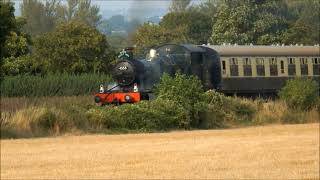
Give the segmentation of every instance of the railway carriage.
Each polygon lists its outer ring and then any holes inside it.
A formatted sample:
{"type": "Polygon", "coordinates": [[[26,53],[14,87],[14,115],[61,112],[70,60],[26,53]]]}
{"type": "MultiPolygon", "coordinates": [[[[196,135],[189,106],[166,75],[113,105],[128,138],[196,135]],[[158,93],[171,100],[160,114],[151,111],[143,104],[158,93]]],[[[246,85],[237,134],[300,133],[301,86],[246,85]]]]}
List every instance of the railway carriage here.
{"type": "Polygon", "coordinates": [[[304,77],[311,78],[318,82],[319,82],[320,68],[320,54],[319,46],[273,46],[259,46],[225,45],[218,46],[205,46],[217,51],[220,56],[221,71],[222,79],[222,86],[221,91],[227,94],[238,94],[251,95],[255,94],[264,95],[271,95],[275,93],[285,85],[286,80],[297,77],[304,77]]]}

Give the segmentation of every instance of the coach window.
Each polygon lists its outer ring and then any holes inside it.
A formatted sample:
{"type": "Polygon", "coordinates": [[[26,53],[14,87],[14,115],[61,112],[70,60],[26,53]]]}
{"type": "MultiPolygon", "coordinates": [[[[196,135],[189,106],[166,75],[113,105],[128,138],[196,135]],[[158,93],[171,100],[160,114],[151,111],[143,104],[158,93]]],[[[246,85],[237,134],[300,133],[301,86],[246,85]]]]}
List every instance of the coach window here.
{"type": "Polygon", "coordinates": [[[273,76],[277,76],[278,74],[277,65],[276,58],[273,57],[269,59],[270,67],[270,75],[273,76]]]}
{"type": "Polygon", "coordinates": [[[290,57],[289,59],[288,57],[289,61],[288,64],[295,64],[295,58],[290,57]]]}
{"type": "Polygon", "coordinates": [[[313,75],[320,75],[320,61],[319,63],[320,59],[320,58],[316,57],[314,58],[312,58],[313,68],[313,75]]]}
{"type": "Polygon", "coordinates": [[[252,76],[252,72],[251,61],[251,59],[247,57],[245,58],[243,58],[244,63],[243,64],[244,76],[252,76]]]}
{"type": "Polygon", "coordinates": [[[288,75],[290,76],[294,76],[296,73],[295,58],[291,57],[289,57],[288,60],[288,75]]]}
{"type": "Polygon", "coordinates": [[[280,62],[280,67],[282,75],[284,72],[285,74],[284,65],[284,61],[282,59],[280,62]]]}
{"type": "Polygon", "coordinates": [[[226,74],[226,61],[224,59],[222,62],[222,73],[225,74],[226,74]]]}
{"type": "Polygon", "coordinates": [[[237,58],[230,58],[230,75],[233,76],[238,76],[238,63],[237,58]]]}
{"type": "Polygon", "coordinates": [[[312,58],[312,63],[315,64],[319,64],[319,58],[312,58]]]}
{"type": "Polygon", "coordinates": [[[257,75],[260,76],[265,76],[265,71],[264,62],[264,58],[256,58],[256,63],[257,75]]]}
{"type": "Polygon", "coordinates": [[[301,71],[301,75],[306,76],[308,75],[308,69],[307,58],[302,57],[301,59],[300,57],[300,65],[301,71]]]}

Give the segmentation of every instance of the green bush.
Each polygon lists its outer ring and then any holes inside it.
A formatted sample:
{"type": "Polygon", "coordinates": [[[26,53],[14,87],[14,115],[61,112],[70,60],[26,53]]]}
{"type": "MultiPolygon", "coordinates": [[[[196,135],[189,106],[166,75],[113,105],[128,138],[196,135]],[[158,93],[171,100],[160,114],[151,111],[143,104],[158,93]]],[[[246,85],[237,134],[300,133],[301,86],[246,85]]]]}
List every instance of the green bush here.
{"type": "Polygon", "coordinates": [[[188,128],[190,124],[190,119],[186,110],[173,101],[156,99],[158,100],[137,103],[135,104],[127,104],[120,106],[116,106],[98,107],[89,109],[87,113],[86,113],[89,121],[95,128],[102,129],[124,129],[144,131],[159,131],[173,129],[184,128],[188,128]]]}
{"type": "Polygon", "coordinates": [[[226,127],[227,125],[227,121],[230,119],[231,115],[230,110],[228,107],[229,101],[230,103],[230,98],[227,97],[222,94],[215,91],[210,91],[205,92],[203,97],[204,103],[206,107],[202,110],[201,115],[201,119],[199,127],[202,128],[208,129],[215,128],[219,128],[226,127]]]}
{"type": "Polygon", "coordinates": [[[220,128],[240,125],[241,124],[251,124],[253,120],[254,116],[257,111],[257,107],[253,103],[253,101],[244,99],[224,96],[224,95],[215,91],[207,91],[204,95],[204,100],[205,106],[204,110],[202,114],[201,122],[201,128],[220,128]]]}
{"type": "Polygon", "coordinates": [[[25,96],[29,97],[52,96],[68,96],[89,95],[96,90],[98,90],[100,84],[111,80],[110,76],[106,75],[98,74],[84,74],[80,75],[60,74],[52,74],[44,76],[33,76],[29,75],[19,76],[6,76],[1,83],[1,97],[20,97],[25,96]]]}
{"type": "Polygon", "coordinates": [[[234,114],[235,120],[236,122],[242,124],[251,124],[252,121],[254,116],[257,111],[257,109],[253,103],[253,101],[247,100],[245,99],[235,98],[232,100],[232,104],[231,109],[234,114]]]}
{"type": "Polygon", "coordinates": [[[201,82],[197,77],[193,76],[189,76],[179,73],[177,73],[174,78],[170,77],[168,74],[164,74],[160,82],[155,91],[158,99],[175,101],[176,103],[180,105],[189,112],[191,119],[191,127],[197,127],[200,120],[199,113],[204,106],[201,104],[203,96],[203,90],[201,82]]]}
{"type": "Polygon", "coordinates": [[[319,98],[319,86],[317,82],[311,80],[311,79],[298,78],[296,79],[288,80],[286,84],[281,90],[279,93],[280,99],[285,101],[287,104],[291,109],[302,110],[309,110],[314,107],[315,107],[317,102],[319,98]]]}

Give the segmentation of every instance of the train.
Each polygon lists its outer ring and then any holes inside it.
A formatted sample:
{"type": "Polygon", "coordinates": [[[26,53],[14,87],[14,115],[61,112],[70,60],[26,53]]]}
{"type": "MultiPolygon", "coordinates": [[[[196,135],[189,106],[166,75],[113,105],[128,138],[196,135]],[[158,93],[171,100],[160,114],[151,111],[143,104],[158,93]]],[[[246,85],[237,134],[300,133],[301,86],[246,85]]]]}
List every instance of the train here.
{"type": "Polygon", "coordinates": [[[260,45],[245,45],[229,44],[217,45],[169,44],[163,44],[150,49],[145,58],[137,59],[133,59],[133,48],[127,48],[122,51],[118,57],[118,60],[112,71],[112,75],[115,82],[100,86],[99,92],[94,95],[94,102],[100,105],[112,104],[135,103],[144,100],[149,100],[154,98],[153,88],[160,82],[161,76],[165,73],[174,76],[178,72],[188,75],[193,75],[199,78],[202,83],[205,90],[213,89],[226,95],[255,96],[265,96],[276,95],[279,90],[283,87],[288,79],[299,77],[304,77],[312,79],[320,83],[320,52],[319,45],[310,46],[296,45],[272,45],[268,46],[260,45]]]}

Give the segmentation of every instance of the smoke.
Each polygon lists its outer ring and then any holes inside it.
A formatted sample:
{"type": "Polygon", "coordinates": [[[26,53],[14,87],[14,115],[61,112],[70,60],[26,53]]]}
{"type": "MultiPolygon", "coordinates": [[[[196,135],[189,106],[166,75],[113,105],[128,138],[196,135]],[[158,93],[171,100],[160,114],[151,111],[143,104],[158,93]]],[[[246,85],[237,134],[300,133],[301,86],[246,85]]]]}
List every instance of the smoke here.
{"type": "Polygon", "coordinates": [[[153,1],[147,0],[133,0],[133,1],[129,9],[128,18],[129,21],[137,21],[142,22],[146,19],[148,14],[152,13],[152,12],[154,8],[153,3],[154,5],[153,1]]]}

